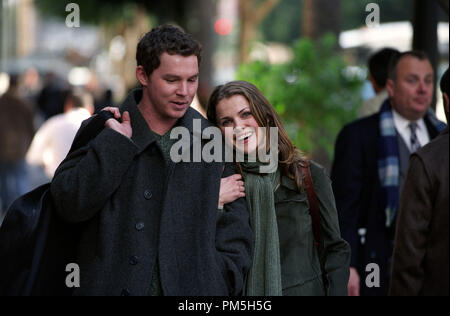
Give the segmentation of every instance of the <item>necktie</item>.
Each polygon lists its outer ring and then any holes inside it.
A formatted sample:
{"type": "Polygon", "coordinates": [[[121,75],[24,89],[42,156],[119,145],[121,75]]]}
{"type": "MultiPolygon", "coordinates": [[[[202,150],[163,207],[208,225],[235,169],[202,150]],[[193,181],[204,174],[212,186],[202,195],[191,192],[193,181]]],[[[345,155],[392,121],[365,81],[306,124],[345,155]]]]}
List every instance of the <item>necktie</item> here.
{"type": "Polygon", "coordinates": [[[418,127],[417,123],[413,122],[408,125],[411,131],[410,141],[411,149],[411,153],[413,153],[418,150],[421,146],[418,140],[417,136],[416,131],[418,127]]]}

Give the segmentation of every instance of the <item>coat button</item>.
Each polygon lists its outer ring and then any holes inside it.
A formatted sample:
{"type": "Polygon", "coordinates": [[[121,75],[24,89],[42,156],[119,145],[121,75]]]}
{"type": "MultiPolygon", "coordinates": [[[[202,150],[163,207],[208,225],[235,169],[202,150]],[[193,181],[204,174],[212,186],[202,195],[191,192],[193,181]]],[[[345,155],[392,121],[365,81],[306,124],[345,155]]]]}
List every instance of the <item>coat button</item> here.
{"type": "Polygon", "coordinates": [[[132,265],[137,265],[138,263],[138,257],[136,256],[131,256],[129,259],[129,264],[132,265]]]}
{"type": "Polygon", "coordinates": [[[130,292],[126,289],[123,289],[121,292],[121,296],[130,296],[130,292]]]}
{"type": "Polygon", "coordinates": [[[146,198],[147,200],[151,199],[152,195],[151,191],[149,190],[145,190],[144,193],[145,200],[146,198]]]}
{"type": "Polygon", "coordinates": [[[140,222],[135,225],[136,230],[140,231],[143,230],[144,226],[145,228],[145,224],[142,222],[140,222]]]}

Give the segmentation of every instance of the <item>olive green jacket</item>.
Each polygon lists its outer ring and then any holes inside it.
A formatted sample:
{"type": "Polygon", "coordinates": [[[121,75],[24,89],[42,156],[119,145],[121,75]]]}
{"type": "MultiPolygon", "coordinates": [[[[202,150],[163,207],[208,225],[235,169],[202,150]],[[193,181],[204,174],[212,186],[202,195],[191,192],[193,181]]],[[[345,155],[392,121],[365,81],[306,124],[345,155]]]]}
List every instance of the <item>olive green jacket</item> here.
{"type": "MultiPolygon", "coordinates": [[[[280,184],[275,193],[275,205],[277,216],[280,246],[283,295],[324,295],[322,276],[318,254],[314,244],[314,238],[312,228],[312,223],[306,191],[299,192],[294,181],[285,176],[281,176],[280,184]]],[[[350,250],[348,243],[341,238],[336,207],[330,179],[323,167],[311,161],[310,166],[312,179],[320,210],[321,224],[321,235],[323,240],[325,252],[325,270],[327,275],[329,286],[327,291],[330,296],[334,295],[347,296],[347,286],[349,274],[350,250]]]]}

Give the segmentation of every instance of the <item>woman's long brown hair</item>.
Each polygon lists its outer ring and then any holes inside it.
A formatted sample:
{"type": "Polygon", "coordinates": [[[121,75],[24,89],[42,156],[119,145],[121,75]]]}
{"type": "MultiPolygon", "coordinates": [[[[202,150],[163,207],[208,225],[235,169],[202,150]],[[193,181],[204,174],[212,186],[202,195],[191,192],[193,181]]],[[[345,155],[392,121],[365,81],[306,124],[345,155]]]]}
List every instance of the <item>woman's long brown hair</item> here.
{"type": "Polygon", "coordinates": [[[246,98],[250,106],[250,110],[253,116],[260,127],[265,127],[268,131],[270,127],[277,127],[278,131],[279,167],[282,174],[294,180],[300,192],[302,188],[302,179],[299,164],[305,160],[300,150],[295,147],[289,138],[285,129],[282,124],[278,115],[272,106],[269,102],[258,89],[257,87],[250,83],[245,81],[233,81],[223,85],[217,86],[211,95],[207,107],[207,116],[209,121],[217,125],[217,117],[216,108],[219,102],[223,99],[227,99],[235,95],[240,95],[246,98]]]}

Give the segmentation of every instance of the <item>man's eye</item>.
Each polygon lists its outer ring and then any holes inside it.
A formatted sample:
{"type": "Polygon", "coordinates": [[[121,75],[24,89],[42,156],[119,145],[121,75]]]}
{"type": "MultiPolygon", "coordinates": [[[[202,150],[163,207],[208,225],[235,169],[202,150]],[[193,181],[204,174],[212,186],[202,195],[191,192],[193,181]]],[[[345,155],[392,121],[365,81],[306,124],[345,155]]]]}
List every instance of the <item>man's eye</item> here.
{"type": "Polygon", "coordinates": [[[187,81],[194,83],[197,81],[197,78],[192,78],[187,81]]]}
{"type": "Polygon", "coordinates": [[[222,125],[225,126],[230,124],[232,122],[228,120],[224,120],[226,121],[222,121],[222,125]]]}

